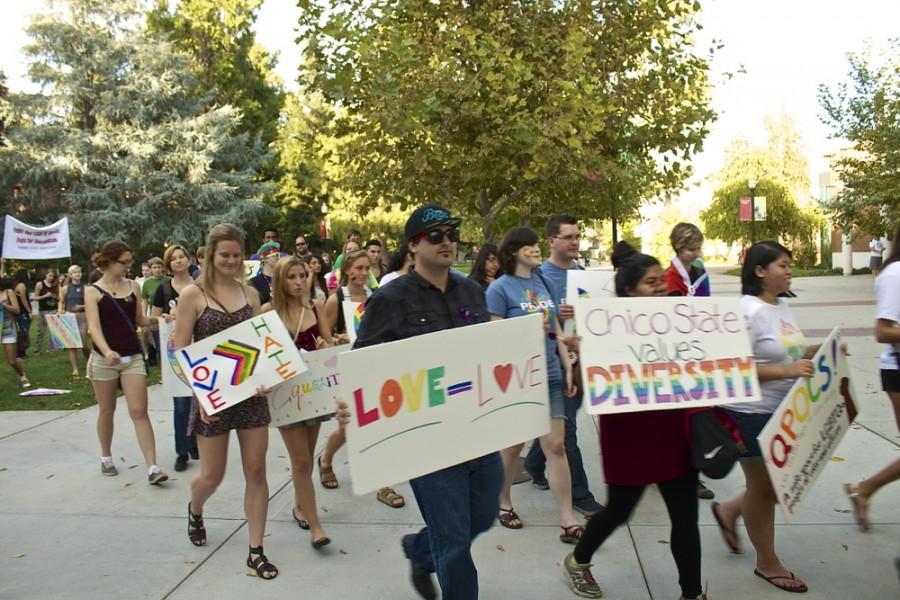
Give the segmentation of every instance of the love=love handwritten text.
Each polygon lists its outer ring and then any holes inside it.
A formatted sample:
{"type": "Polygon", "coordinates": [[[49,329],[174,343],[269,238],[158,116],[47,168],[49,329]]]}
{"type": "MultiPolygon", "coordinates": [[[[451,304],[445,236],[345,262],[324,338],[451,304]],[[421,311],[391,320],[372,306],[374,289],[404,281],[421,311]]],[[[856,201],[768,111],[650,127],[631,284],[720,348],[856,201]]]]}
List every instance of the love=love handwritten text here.
{"type": "Polygon", "coordinates": [[[532,387],[544,385],[543,353],[529,357],[523,364],[504,363],[483,368],[483,364],[476,364],[474,381],[465,380],[449,385],[444,385],[446,368],[442,366],[424,368],[387,379],[381,384],[377,396],[377,405],[368,405],[364,388],[356,388],[352,392],[357,422],[360,427],[368,426],[384,418],[389,419],[398,415],[403,410],[408,413],[415,413],[424,409],[433,409],[443,406],[448,400],[458,396],[474,399],[479,407],[483,407],[499,397],[532,387]],[[467,392],[474,392],[474,396],[467,392]]]}

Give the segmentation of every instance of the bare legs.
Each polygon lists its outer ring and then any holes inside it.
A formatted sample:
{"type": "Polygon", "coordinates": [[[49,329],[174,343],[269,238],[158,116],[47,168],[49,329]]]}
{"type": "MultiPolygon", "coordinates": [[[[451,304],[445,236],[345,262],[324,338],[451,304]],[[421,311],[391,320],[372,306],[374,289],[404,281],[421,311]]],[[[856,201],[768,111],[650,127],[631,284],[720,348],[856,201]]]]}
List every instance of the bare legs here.
{"type": "Polygon", "coordinates": [[[328,467],[332,466],[333,458],[335,454],[346,442],[345,425],[339,425],[338,429],[332,432],[327,439],[326,444],[320,459],[321,465],[324,467],[328,467]]]}
{"type": "MultiPolygon", "coordinates": [[[[581,523],[575,517],[572,507],[571,488],[571,476],[565,451],[564,440],[564,428],[565,424],[563,418],[552,418],[551,423],[551,432],[538,439],[542,450],[547,458],[548,470],[548,481],[560,512],[561,526],[567,527],[581,523]]],[[[504,467],[504,479],[499,498],[500,509],[512,509],[511,492],[512,481],[517,471],[518,459],[524,444],[518,444],[502,450],[501,455],[504,467]]]]}
{"type": "MultiPolygon", "coordinates": [[[[859,495],[857,499],[853,500],[855,512],[858,523],[863,530],[868,530],[870,526],[868,515],[868,503],[870,498],[883,486],[900,479],[900,459],[896,459],[874,475],[854,485],[847,485],[848,492],[854,492],[859,495]]],[[[900,431],[900,392],[887,392],[891,400],[898,428],[900,431]]]]}
{"type": "Polygon", "coordinates": [[[7,363],[17,373],[20,378],[26,376],[20,360],[16,356],[17,346],[15,342],[10,344],[3,344],[7,363]]]}
{"type": "Polygon", "coordinates": [[[296,518],[305,520],[309,523],[311,538],[315,540],[326,537],[317,512],[315,489],[312,481],[313,459],[320,426],[289,429],[283,428],[279,430],[289,454],[291,465],[294,494],[294,511],[296,518]]]}
{"type": "Polygon", "coordinates": [[[784,587],[803,587],[804,583],[798,578],[790,580],[790,571],[783,565],[774,548],[774,518],[776,498],[763,462],[761,461],[741,462],[741,466],[744,472],[747,486],[745,492],[726,502],[719,505],[719,514],[727,528],[734,530],[737,519],[742,516],[751,542],[757,554],[756,568],[767,577],[785,577],[777,582],[784,587]]]}

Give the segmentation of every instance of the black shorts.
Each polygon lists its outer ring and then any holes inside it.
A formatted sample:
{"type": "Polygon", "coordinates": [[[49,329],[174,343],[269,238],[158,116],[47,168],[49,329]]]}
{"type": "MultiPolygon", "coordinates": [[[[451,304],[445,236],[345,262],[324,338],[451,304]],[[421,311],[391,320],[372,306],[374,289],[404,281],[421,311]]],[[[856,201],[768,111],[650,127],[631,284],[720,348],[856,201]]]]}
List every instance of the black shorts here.
{"type": "Polygon", "coordinates": [[[900,370],[894,369],[884,369],[880,370],[881,376],[882,387],[884,391],[894,393],[900,393],[900,370]]]}

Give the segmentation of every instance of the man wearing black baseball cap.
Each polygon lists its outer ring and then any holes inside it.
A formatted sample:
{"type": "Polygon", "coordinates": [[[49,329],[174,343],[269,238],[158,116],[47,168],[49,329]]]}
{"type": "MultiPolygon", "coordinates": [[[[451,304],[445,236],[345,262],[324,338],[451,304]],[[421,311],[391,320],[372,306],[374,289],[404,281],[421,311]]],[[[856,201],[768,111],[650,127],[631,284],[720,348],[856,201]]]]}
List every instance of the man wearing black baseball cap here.
{"type": "MultiPolygon", "coordinates": [[[[358,348],[488,321],[483,290],[479,284],[450,269],[456,255],[460,220],[438,205],[425,205],[414,210],[405,226],[406,247],[414,256],[415,268],[389,285],[377,289],[368,301],[354,348],[358,348]]],[[[419,533],[405,536],[402,540],[404,551],[411,564],[413,585],[422,598],[433,599],[438,597],[430,575],[436,572],[444,600],[470,600],[478,597],[477,573],[471,554],[471,545],[475,537],[492,526],[499,508],[499,491],[504,477],[499,451],[488,455],[448,467],[412,480],[410,483],[426,525],[419,533]]]]}

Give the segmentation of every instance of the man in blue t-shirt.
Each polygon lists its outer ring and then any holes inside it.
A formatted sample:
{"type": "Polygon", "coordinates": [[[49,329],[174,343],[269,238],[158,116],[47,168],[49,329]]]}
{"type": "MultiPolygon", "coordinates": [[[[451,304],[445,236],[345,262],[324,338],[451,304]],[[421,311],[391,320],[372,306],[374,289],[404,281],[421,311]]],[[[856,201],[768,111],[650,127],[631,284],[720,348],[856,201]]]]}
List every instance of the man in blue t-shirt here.
{"type": "MultiPolygon", "coordinates": [[[[583,269],[577,262],[581,237],[577,219],[569,215],[553,215],[546,223],[545,232],[550,250],[550,257],[540,267],[541,273],[550,285],[554,300],[557,306],[560,323],[575,317],[573,307],[566,302],[566,271],[570,269],[583,269]]],[[[581,453],[577,441],[577,410],[581,404],[583,392],[579,381],[579,389],[574,397],[566,397],[565,446],[571,475],[573,508],[588,518],[603,508],[590,491],[581,453]]],[[[550,489],[545,474],[546,459],[538,443],[534,443],[525,460],[524,467],[532,476],[533,485],[539,489],[550,489]]],[[[580,370],[575,366],[576,377],[580,370]]]]}

